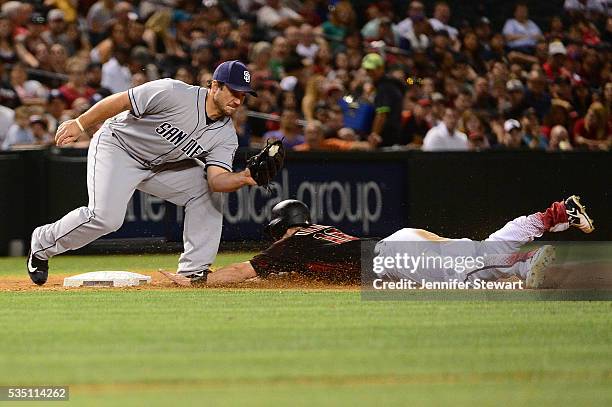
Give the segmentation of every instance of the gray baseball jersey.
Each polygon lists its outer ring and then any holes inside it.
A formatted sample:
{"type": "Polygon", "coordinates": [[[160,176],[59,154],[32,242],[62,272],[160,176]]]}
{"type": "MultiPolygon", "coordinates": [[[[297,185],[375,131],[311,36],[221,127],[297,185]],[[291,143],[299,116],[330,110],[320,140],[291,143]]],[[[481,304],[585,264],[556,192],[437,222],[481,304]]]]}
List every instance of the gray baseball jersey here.
{"type": "Polygon", "coordinates": [[[189,85],[177,80],[169,79],[159,79],[128,90],[132,111],[124,112],[106,121],[104,125],[114,134],[127,152],[146,166],[154,166],[164,163],[193,158],[201,159],[207,165],[215,165],[231,171],[233,159],[238,143],[236,132],[230,117],[224,117],[215,122],[207,118],[204,108],[208,92],[206,88],[189,85]]]}

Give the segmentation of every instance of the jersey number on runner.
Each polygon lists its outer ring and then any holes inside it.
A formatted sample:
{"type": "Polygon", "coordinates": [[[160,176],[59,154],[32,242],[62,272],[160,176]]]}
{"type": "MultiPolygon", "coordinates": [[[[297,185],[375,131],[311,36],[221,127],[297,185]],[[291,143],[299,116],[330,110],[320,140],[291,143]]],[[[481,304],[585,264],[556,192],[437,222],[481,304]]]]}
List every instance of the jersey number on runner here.
{"type": "Polygon", "coordinates": [[[358,238],[348,235],[337,229],[332,227],[317,225],[313,225],[309,227],[301,230],[296,233],[296,235],[305,235],[312,234],[314,239],[324,240],[336,244],[340,244],[355,240],[358,240],[358,238]]]}

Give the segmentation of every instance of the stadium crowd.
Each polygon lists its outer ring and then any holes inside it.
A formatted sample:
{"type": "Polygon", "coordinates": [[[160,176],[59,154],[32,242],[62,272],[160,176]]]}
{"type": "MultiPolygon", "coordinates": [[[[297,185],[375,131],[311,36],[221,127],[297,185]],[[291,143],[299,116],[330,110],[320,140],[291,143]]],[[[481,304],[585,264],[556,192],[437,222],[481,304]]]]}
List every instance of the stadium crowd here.
{"type": "Polygon", "coordinates": [[[475,16],[473,21],[454,21],[451,8],[446,2],[426,3],[414,0],[399,7],[388,1],[369,2],[359,13],[351,2],[256,0],[144,0],[131,2],[110,0],[0,0],[0,150],[34,145],[50,145],[60,122],[78,116],[103,97],[166,76],[204,87],[219,61],[238,59],[247,62],[258,97],[249,97],[233,118],[241,146],[259,145],[268,138],[283,138],[289,148],[299,151],[319,150],[422,149],[426,151],[508,149],[559,150],[612,150],[612,10],[606,0],[565,0],[564,8],[549,18],[547,26],[539,26],[529,18],[529,6],[519,2],[498,31],[485,16],[475,16]]]}

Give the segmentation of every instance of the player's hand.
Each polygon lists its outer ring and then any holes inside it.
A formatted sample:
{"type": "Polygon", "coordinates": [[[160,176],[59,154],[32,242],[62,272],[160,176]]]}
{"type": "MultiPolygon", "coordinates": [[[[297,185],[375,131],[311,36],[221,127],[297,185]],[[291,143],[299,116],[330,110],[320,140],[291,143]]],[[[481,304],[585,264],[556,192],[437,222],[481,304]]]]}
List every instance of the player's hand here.
{"type": "Polygon", "coordinates": [[[257,183],[251,176],[250,170],[247,167],[245,170],[241,172],[245,179],[245,185],[256,186],[257,184],[257,183]]]}
{"type": "Polygon", "coordinates": [[[63,146],[74,142],[78,140],[83,134],[77,124],[75,120],[67,120],[60,125],[56,133],[55,137],[55,141],[57,146],[63,146]]]}

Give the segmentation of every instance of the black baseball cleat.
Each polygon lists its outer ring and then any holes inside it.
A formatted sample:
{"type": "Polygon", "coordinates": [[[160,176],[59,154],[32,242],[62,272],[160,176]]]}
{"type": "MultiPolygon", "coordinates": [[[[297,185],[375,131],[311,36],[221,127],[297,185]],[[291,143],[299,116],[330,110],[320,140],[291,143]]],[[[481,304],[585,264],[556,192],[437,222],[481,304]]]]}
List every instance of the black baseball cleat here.
{"type": "Polygon", "coordinates": [[[27,259],[27,264],[28,274],[30,278],[35,284],[40,285],[45,284],[48,278],[48,261],[39,259],[29,251],[27,259]]]}
{"type": "Polygon", "coordinates": [[[206,285],[207,279],[208,273],[209,275],[209,270],[203,270],[205,271],[200,271],[193,274],[188,277],[190,280],[192,286],[202,286],[206,285]]]}
{"type": "Polygon", "coordinates": [[[591,233],[595,229],[594,224],[592,220],[586,212],[586,207],[580,203],[580,196],[572,195],[564,201],[566,212],[568,216],[568,220],[570,225],[576,227],[585,233],[591,233]]]}

